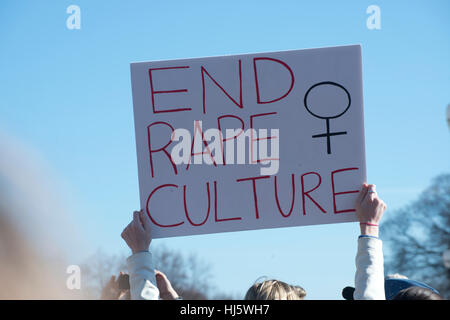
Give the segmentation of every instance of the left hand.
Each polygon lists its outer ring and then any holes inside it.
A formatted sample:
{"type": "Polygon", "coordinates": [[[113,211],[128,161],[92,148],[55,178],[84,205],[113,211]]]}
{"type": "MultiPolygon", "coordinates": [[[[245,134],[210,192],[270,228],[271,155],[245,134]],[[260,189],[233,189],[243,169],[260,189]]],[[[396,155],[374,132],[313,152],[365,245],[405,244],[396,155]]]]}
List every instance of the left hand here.
{"type": "Polygon", "coordinates": [[[152,240],[151,231],[151,226],[150,219],[147,214],[145,214],[143,210],[139,211],[134,211],[133,215],[133,219],[127,227],[122,232],[121,236],[125,241],[132,251],[133,254],[144,251],[148,251],[150,244],[152,240]]]}

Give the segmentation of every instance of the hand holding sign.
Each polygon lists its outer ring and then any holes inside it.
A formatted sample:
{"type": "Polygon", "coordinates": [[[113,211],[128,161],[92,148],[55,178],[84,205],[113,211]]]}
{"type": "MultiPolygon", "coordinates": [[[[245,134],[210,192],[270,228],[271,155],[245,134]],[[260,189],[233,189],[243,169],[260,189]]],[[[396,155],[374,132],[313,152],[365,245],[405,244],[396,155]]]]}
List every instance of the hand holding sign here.
{"type": "Polygon", "coordinates": [[[127,227],[122,232],[121,236],[125,241],[132,251],[133,254],[149,250],[149,247],[152,240],[151,231],[151,225],[149,217],[143,210],[139,211],[134,211],[133,215],[133,219],[127,227]]]}
{"type": "Polygon", "coordinates": [[[356,214],[361,227],[361,234],[365,235],[369,235],[378,236],[378,230],[379,224],[385,211],[387,207],[384,201],[379,198],[376,190],[376,186],[372,184],[368,185],[365,182],[355,202],[356,214]]]}

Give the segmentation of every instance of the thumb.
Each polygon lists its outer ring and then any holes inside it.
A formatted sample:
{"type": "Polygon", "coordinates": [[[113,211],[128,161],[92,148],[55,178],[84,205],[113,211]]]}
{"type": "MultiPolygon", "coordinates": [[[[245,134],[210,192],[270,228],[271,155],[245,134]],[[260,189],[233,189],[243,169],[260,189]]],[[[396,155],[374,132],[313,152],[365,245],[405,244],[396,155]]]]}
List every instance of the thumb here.
{"type": "Polygon", "coordinates": [[[359,194],[358,195],[355,201],[357,203],[355,204],[360,204],[365,197],[368,191],[368,185],[365,183],[364,183],[359,194]]]}
{"type": "Polygon", "coordinates": [[[143,224],[144,228],[146,231],[150,231],[151,229],[151,224],[149,215],[143,210],[140,211],[141,220],[143,224]]]}

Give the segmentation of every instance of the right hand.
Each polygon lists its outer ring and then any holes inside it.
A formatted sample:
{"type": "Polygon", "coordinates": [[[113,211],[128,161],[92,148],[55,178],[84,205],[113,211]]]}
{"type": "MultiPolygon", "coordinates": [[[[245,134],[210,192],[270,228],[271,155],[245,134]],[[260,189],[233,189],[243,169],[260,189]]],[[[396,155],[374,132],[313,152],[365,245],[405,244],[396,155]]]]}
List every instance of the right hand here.
{"type": "Polygon", "coordinates": [[[387,207],[383,200],[380,199],[377,194],[375,185],[369,184],[364,183],[362,189],[357,197],[355,206],[356,210],[356,215],[360,223],[361,229],[361,234],[377,236],[378,238],[378,226],[387,207]]]}

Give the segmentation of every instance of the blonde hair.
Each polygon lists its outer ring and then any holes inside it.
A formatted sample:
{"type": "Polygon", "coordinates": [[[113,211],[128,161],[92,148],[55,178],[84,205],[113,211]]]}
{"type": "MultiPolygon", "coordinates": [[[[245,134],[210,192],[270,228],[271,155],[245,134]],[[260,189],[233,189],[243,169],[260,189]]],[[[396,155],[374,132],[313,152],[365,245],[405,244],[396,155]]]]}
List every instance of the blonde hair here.
{"type": "Polygon", "coordinates": [[[306,291],[300,286],[290,285],[284,282],[277,280],[267,280],[262,282],[258,282],[252,285],[248,290],[245,296],[245,300],[303,300],[306,295],[306,291]]]}

